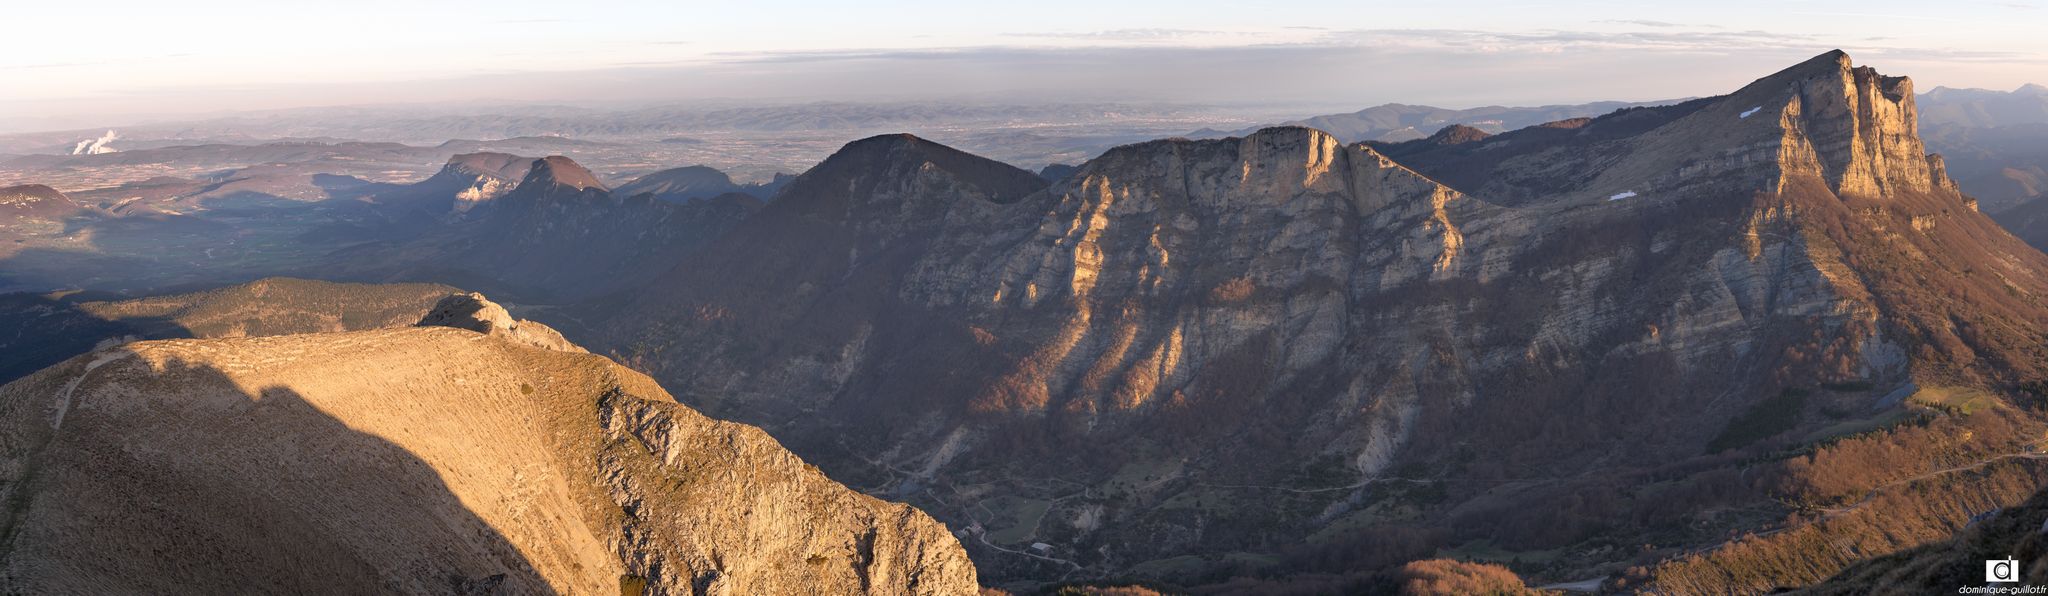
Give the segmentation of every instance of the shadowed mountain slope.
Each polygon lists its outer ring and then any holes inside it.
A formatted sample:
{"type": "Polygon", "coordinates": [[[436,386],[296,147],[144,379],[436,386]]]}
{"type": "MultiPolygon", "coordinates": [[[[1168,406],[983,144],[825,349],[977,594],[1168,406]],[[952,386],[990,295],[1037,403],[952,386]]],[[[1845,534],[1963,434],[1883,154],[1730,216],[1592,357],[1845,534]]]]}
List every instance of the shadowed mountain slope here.
{"type": "Polygon", "coordinates": [[[622,196],[649,195],[661,200],[673,202],[687,202],[711,198],[730,193],[742,194],[764,201],[772,199],[790,177],[778,173],[771,182],[760,184],[736,184],[723,172],[707,166],[698,165],[662,170],[644,175],[618,187],[612,191],[622,196]]]}
{"type": "Polygon", "coordinates": [[[504,327],[462,317],[501,311],[485,302],[482,309],[455,308],[433,320],[489,333],[440,326],[255,338],[146,341],[81,356],[0,388],[0,446],[6,453],[0,575],[14,589],[38,592],[570,593],[574,594],[709,593],[962,594],[977,590],[975,571],[946,529],[916,510],[853,493],[805,464],[755,428],[711,420],[673,402],[652,380],[596,356],[535,347],[523,339],[543,327],[524,321],[504,327]]]}
{"type": "Polygon", "coordinates": [[[0,327],[14,331],[0,340],[0,382],[7,382],[89,350],[102,343],[148,339],[237,337],[362,330],[401,326],[417,322],[437,301],[458,292],[452,287],[428,284],[348,284],[286,278],[270,278],[202,292],[121,300],[81,300],[76,296],[0,294],[0,327]]]}
{"type": "Polygon", "coordinates": [[[657,200],[646,194],[629,196],[608,191],[591,172],[567,158],[556,156],[532,161],[514,186],[497,176],[520,170],[510,165],[479,175],[465,163],[453,163],[443,171],[454,183],[423,182],[416,195],[436,197],[449,208],[438,216],[444,222],[402,239],[366,243],[330,255],[327,275],[376,281],[435,281],[505,293],[524,301],[556,302],[584,299],[635,287],[670,267],[701,244],[723,233],[760,207],[760,200],[733,193],[682,204],[657,200]],[[463,188],[449,200],[448,189],[463,188]]]}

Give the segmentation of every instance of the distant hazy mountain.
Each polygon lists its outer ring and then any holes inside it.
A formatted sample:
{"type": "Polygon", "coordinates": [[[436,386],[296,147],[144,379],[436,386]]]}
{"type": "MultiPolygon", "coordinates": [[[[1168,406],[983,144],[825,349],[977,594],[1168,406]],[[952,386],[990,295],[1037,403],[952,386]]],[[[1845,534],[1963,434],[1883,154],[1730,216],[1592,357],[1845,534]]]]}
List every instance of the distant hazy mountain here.
{"type": "Polygon", "coordinates": [[[1980,127],[1922,124],[1923,134],[1931,148],[1945,157],[1952,173],[1964,191],[1982,201],[1982,208],[1994,215],[2039,198],[2048,190],[2048,122],[2029,122],[1980,127]]]}
{"type": "Polygon", "coordinates": [[[615,194],[629,197],[645,194],[664,201],[681,202],[710,198],[729,193],[739,193],[768,201],[791,177],[778,174],[771,182],[760,184],[736,184],[723,172],[707,166],[698,165],[662,170],[644,175],[614,189],[615,194]]]}
{"type": "Polygon", "coordinates": [[[1919,96],[1921,122],[1923,126],[1953,126],[1986,127],[2028,123],[2048,123],[2048,86],[2029,83],[2011,91],[1938,87],[1919,96]]]}
{"type": "MultiPolygon", "coordinates": [[[[1528,107],[1489,106],[1465,109],[1449,109],[1422,105],[1388,104],[1367,108],[1353,113],[1325,115],[1281,123],[1283,125],[1303,126],[1324,131],[1347,143],[1369,141],[1398,142],[1424,138],[1448,125],[1462,125],[1493,134],[1554,121],[1603,115],[1624,108],[1673,104],[1681,99],[1650,102],[1628,102],[1606,101],[1583,104],[1528,107]]],[[[1248,134],[1262,127],[1252,127],[1231,133],[1209,130],[1192,132],[1189,138],[1214,138],[1223,136],[1248,134]]]]}
{"type": "Polygon", "coordinates": [[[2011,91],[1937,88],[1919,96],[1921,130],[1930,148],[1946,157],[1950,171],[1963,191],[1979,199],[1981,209],[2036,247],[2048,248],[2048,188],[2048,87],[2030,84],[2011,91]]]}
{"type": "MultiPolygon", "coordinates": [[[[1139,121],[1184,121],[1192,117],[1216,119],[1225,109],[1194,105],[1113,103],[1062,103],[914,102],[880,103],[818,102],[768,105],[669,105],[619,110],[534,106],[489,106],[459,109],[341,108],[307,108],[133,127],[120,130],[124,137],[148,139],[172,134],[188,138],[253,139],[288,137],[327,137],[435,144],[447,139],[507,139],[523,137],[560,137],[602,139],[630,137],[671,138],[707,131],[733,131],[763,133],[801,131],[848,131],[1056,123],[1089,123],[1139,121]]],[[[79,140],[98,138],[102,129],[0,135],[0,153],[70,153],[79,140]]]]}
{"type": "Polygon", "coordinates": [[[761,200],[734,191],[685,203],[657,200],[652,193],[627,194],[607,189],[594,173],[562,155],[526,160],[493,154],[458,155],[434,178],[393,192],[401,209],[399,218],[412,217],[419,225],[399,223],[359,230],[366,242],[328,255],[324,274],[364,280],[439,281],[516,296],[521,299],[555,301],[592,296],[649,282],[649,277],[672,266],[684,254],[725,232],[761,206],[761,200]],[[515,173],[523,175],[515,183],[507,177],[515,173]]]}

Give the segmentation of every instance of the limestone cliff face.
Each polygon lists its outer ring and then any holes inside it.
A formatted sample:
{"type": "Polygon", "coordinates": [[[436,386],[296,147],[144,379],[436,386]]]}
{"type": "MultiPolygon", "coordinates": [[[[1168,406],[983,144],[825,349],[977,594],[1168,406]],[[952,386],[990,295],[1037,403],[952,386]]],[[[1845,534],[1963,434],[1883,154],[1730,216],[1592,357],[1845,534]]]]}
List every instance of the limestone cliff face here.
{"type": "Polygon", "coordinates": [[[1938,156],[1929,155],[1920,139],[1912,81],[1907,77],[1886,77],[1869,67],[1856,67],[1846,53],[1833,51],[1760,79],[1731,94],[1685,104],[1691,108],[1682,118],[1628,141],[1616,164],[1603,170],[1592,191],[1678,192],[1696,184],[1715,182],[1724,190],[1748,189],[1782,193],[1795,178],[1819,177],[1831,192],[1843,196],[1876,197],[1905,193],[1956,192],[1938,156]]]}
{"type": "Polygon", "coordinates": [[[1005,312],[1034,312],[1062,323],[1055,329],[990,320],[988,332],[1037,345],[1021,368],[994,390],[1029,387],[1023,395],[989,393],[983,406],[1130,411],[1185,389],[1192,376],[1233,352],[1257,348],[1287,377],[1326,362],[1341,346],[1355,300],[1419,280],[1456,276],[1467,257],[1460,225],[1489,209],[1359,146],[1345,147],[1325,132],[1279,127],[1237,140],[1163,141],[1119,148],[1090,163],[1007,218],[949,231],[918,264],[906,284],[906,300],[936,308],[968,308],[991,318],[1005,312]],[[1067,395],[1089,396],[1086,402],[1067,402],[1067,395]],[[1264,348],[1247,347],[1254,340],[1272,344],[1264,348]]]}
{"type": "Polygon", "coordinates": [[[1792,97],[1784,106],[1781,121],[1787,130],[1788,166],[1814,167],[1837,194],[1870,195],[1909,191],[1924,192],[1950,183],[1943,174],[1938,181],[1919,137],[1912,82],[1906,77],[1883,77],[1870,67],[1854,67],[1846,54],[1835,50],[1808,63],[1812,70],[1794,67],[1799,78],[1790,82],[1792,97]]]}
{"type": "MultiPolygon", "coordinates": [[[[454,156],[436,178],[447,178],[447,185],[454,190],[454,201],[449,210],[448,218],[455,219],[476,216],[496,199],[512,191],[531,169],[532,160],[502,153],[477,153],[454,156]]],[[[437,187],[433,191],[438,195],[451,190],[437,187]]]]}
{"type": "Polygon", "coordinates": [[[431,177],[417,183],[375,195],[370,199],[384,208],[411,212],[403,214],[422,222],[455,222],[479,217],[488,212],[497,199],[512,191],[527,174],[534,160],[504,153],[481,152],[455,155],[431,177]]]}
{"type": "Polygon", "coordinates": [[[532,347],[504,334],[426,327],[258,338],[148,341],[84,355],[0,388],[0,498],[8,505],[0,523],[0,583],[36,593],[206,593],[231,592],[477,594],[506,593],[623,594],[968,594],[977,591],[976,572],[948,530],[916,510],[854,493],[806,465],[756,428],[711,420],[674,402],[652,380],[593,355],[532,347]]]}
{"type": "MultiPolygon", "coordinates": [[[[1590,464],[1614,443],[1645,460],[1699,453],[1714,425],[1615,425],[1594,436],[1525,425],[1529,411],[1561,411],[1602,420],[1730,416],[1742,403],[1715,397],[1765,391],[1771,359],[1808,326],[1863,329],[1874,315],[1843,302],[1777,213],[1742,202],[1500,204],[1460,193],[1372,151],[1306,128],[1279,128],[1232,140],[1160,141],[1117,148],[1043,191],[1000,201],[979,190],[1021,171],[936,166],[920,157],[849,168],[846,163],[930,151],[908,140],[859,142],[794,183],[781,200],[624,309],[611,313],[607,348],[625,352],[717,414],[762,423],[833,473],[872,481],[977,532],[984,567],[1015,578],[1059,566],[1013,553],[1040,541],[1067,550],[1092,573],[1238,541],[1275,540],[1342,519],[1369,520],[1370,482],[1400,464],[1477,451],[1508,465],[1564,469],[1590,464]],[[1226,486],[1277,486],[1308,473],[1330,477],[1311,490],[1259,508],[1224,507],[1192,525],[1181,504],[1226,486]],[[1003,478],[1052,476],[1119,498],[1054,504],[1047,515],[1067,521],[1009,528],[1003,503],[1061,499],[1052,486],[1003,478]],[[924,486],[992,485],[980,498],[927,493],[924,486]]],[[[1902,362],[1878,339],[1869,359],[1851,359],[1828,375],[1896,379],[1902,362]]]]}
{"type": "MultiPolygon", "coordinates": [[[[1367,535],[1409,522],[1525,549],[1562,548],[1589,534],[1577,511],[1619,525],[1604,532],[1650,532],[1658,498],[1604,483],[1622,474],[1728,469],[1728,452],[1781,453],[1902,406],[1883,397],[1915,383],[1999,388],[2048,377],[2048,364],[2028,346],[2047,330],[2048,261],[1968,207],[1913,136],[1910,89],[1830,53],[1724,96],[1487,136],[1456,134],[1409,144],[1345,146],[1316,130],[1278,127],[1236,139],[1156,141],[1117,148],[1035,193],[988,192],[1029,174],[902,136],[858,141],[796,181],[779,201],[621,308],[588,314],[604,347],[634,358],[697,406],[764,426],[830,473],[909,500],[967,529],[984,574],[1020,580],[1150,570],[1171,556],[1283,551],[1305,536],[1367,535]],[[1748,414],[1780,395],[1827,387],[1826,406],[1792,412],[1767,436],[1743,435],[1748,414]],[[1442,488],[1424,497],[1406,482],[1442,488]]],[[[1774,497],[1745,486],[1734,499],[1770,509],[1774,497]]]]}

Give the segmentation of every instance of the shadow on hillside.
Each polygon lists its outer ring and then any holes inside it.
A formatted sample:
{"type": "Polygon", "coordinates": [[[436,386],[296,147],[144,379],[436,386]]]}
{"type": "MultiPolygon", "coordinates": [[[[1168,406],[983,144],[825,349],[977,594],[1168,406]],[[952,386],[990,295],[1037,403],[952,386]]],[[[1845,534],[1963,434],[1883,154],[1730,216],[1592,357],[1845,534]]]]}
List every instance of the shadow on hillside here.
{"type": "Polygon", "coordinates": [[[46,442],[27,464],[25,501],[14,503],[9,554],[15,588],[48,593],[230,593],[368,594],[373,593],[502,594],[554,593],[516,546],[462,503],[433,467],[401,446],[350,428],[288,386],[269,386],[252,395],[211,365],[171,360],[152,373],[133,352],[98,369],[98,378],[121,374],[125,388],[96,394],[93,383],[79,387],[58,430],[64,440],[46,442]]]}
{"type": "Polygon", "coordinates": [[[93,349],[103,341],[119,341],[123,338],[160,339],[193,337],[189,329],[167,318],[145,317],[110,320],[79,309],[77,300],[38,294],[0,294],[0,328],[13,330],[12,334],[0,333],[0,384],[4,384],[93,349]]]}

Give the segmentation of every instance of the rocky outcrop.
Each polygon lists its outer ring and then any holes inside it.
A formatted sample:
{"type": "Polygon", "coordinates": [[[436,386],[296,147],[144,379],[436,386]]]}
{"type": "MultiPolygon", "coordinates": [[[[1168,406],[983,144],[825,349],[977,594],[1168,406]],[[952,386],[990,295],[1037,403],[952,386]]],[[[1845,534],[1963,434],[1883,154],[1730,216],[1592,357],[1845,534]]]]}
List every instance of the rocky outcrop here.
{"type": "Polygon", "coordinates": [[[594,174],[569,158],[562,156],[549,156],[533,162],[527,176],[522,182],[522,186],[533,184],[540,184],[579,191],[603,191],[608,190],[594,174]]]}
{"type": "Polygon", "coordinates": [[[418,326],[437,326],[464,329],[502,338],[514,342],[548,350],[581,353],[586,351],[564,339],[560,333],[540,323],[515,319],[501,306],[476,293],[450,295],[441,300],[418,322],[418,326]]]}
{"type": "Polygon", "coordinates": [[[483,152],[455,155],[434,175],[420,182],[373,194],[369,200],[400,220],[397,224],[417,226],[439,222],[456,222],[480,217],[489,211],[496,200],[513,190],[528,172],[534,160],[504,153],[483,152]]]}
{"type": "Polygon", "coordinates": [[[975,570],[948,529],[912,508],[860,495],[821,475],[756,428],[714,421],[676,403],[651,380],[597,356],[527,347],[497,326],[501,313],[485,307],[492,335],[439,327],[235,339],[146,341],[83,355],[0,388],[0,541],[0,580],[14,590],[39,593],[337,593],[790,594],[968,594],[977,591],[975,570]]]}
{"type": "MultiPolygon", "coordinates": [[[[459,218],[475,214],[483,206],[513,190],[531,168],[532,159],[500,153],[477,153],[454,156],[436,177],[448,179],[431,191],[437,196],[445,195],[448,190],[439,186],[454,186],[454,201],[449,210],[451,218],[459,218]]],[[[430,179],[427,183],[432,184],[435,180],[430,179]]]]}
{"type": "Polygon", "coordinates": [[[1943,174],[1938,180],[1919,137],[1912,82],[1906,77],[1883,77],[1870,67],[1854,67],[1846,54],[1836,50],[1759,82],[1757,86],[1787,85],[1790,98],[1781,106],[1779,121],[1786,129],[1784,169],[1818,173],[1837,194],[1876,196],[1897,192],[1926,192],[1939,185],[1952,185],[1943,174]]]}

